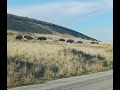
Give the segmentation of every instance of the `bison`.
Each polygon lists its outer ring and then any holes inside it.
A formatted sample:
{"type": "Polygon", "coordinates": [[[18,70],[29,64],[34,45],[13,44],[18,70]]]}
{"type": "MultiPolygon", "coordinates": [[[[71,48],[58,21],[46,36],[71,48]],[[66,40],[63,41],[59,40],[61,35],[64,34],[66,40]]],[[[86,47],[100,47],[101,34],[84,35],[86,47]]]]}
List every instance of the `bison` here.
{"type": "Polygon", "coordinates": [[[99,44],[97,41],[95,44],[99,44]]]}
{"type": "Polygon", "coordinates": [[[91,42],[91,44],[100,44],[97,42],[91,42]]]}
{"type": "Polygon", "coordinates": [[[63,38],[59,39],[59,41],[63,41],[64,43],[65,39],[61,39],[63,38]]]}
{"type": "Polygon", "coordinates": [[[45,37],[39,37],[36,39],[41,40],[47,40],[47,38],[45,37]]]}
{"type": "Polygon", "coordinates": [[[77,41],[78,44],[84,43],[81,41],[77,41]]]}
{"type": "Polygon", "coordinates": [[[18,35],[17,37],[16,35],[16,40],[20,40],[24,38],[23,37],[22,35],[18,35]]]}
{"type": "Polygon", "coordinates": [[[69,40],[68,38],[67,43],[74,43],[74,40],[70,39],[69,40]]]}
{"type": "Polygon", "coordinates": [[[31,36],[26,35],[23,37],[29,40],[32,40],[33,38],[31,36]]]}

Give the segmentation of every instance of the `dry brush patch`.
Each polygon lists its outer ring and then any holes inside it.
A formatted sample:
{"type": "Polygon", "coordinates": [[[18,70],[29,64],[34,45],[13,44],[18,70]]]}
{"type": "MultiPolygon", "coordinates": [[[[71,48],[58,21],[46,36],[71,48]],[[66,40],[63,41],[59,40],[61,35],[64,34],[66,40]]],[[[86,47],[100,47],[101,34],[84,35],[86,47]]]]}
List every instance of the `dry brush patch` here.
{"type": "Polygon", "coordinates": [[[85,74],[95,72],[107,70],[112,69],[112,65],[113,61],[112,56],[112,45],[108,44],[90,45],[92,44],[87,43],[83,44],[79,44],[61,43],[56,42],[38,41],[16,41],[14,38],[10,37],[9,39],[8,37],[7,48],[7,66],[8,64],[7,71],[7,86],[9,87],[13,87],[22,85],[40,83],[49,80],[65,77],[67,77],[85,74]]]}

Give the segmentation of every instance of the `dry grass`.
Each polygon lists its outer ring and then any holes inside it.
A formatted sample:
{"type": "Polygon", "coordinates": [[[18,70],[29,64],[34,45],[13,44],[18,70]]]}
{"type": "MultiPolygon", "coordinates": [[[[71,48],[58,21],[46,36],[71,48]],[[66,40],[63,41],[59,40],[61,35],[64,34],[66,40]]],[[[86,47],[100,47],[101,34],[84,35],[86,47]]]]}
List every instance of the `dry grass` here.
{"type": "MultiPolygon", "coordinates": [[[[40,83],[49,80],[65,77],[67,77],[85,74],[95,72],[107,70],[112,69],[113,60],[112,49],[112,44],[109,44],[101,43],[97,45],[93,45],[88,42],[86,41],[88,40],[84,40],[85,43],[83,44],[74,44],[58,42],[50,41],[36,41],[38,40],[27,41],[21,40],[23,41],[16,41],[14,35],[8,35],[7,44],[7,66],[8,64],[7,71],[7,85],[8,87],[12,87],[29,84],[40,83]]],[[[72,39],[77,40],[79,40],[80,39],[74,38],[72,39]]],[[[54,36],[51,37],[54,38],[54,36]]]]}

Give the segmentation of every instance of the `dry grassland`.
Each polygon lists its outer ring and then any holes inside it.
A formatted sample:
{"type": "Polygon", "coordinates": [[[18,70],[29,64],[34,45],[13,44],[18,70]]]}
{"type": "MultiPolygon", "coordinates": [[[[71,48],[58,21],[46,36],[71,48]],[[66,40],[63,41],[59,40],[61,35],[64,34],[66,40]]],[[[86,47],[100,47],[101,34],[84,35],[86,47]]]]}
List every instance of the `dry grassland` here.
{"type": "MultiPolygon", "coordinates": [[[[20,40],[15,40],[15,36],[18,34],[11,34],[7,35],[7,86],[10,87],[14,87],[29,84],[41,83],[45,81],[56,79],[60,78],[73,76],[85,74],[102,71],[112,69],[113,65],[113,53],[112,44],[99,42],[101,43],[99,44],[90,44],[90,41],[80,39],[71,37],[76,41],[79,40],[81,40],[85,43],[81,44],[76,44],[74,43],[70,44],[70,43],[55,41],[61,36],[47,35],[45,36],[49,38],[47,41],[40,41],[36,40],[28,41],[24,40],[18,41],[20,40]]],[[[41,35],[33,34],[35,35],[31,34],[34,38],[41,35]]],[[[66,40],[70,37],[64,37],[66,40]]]]}

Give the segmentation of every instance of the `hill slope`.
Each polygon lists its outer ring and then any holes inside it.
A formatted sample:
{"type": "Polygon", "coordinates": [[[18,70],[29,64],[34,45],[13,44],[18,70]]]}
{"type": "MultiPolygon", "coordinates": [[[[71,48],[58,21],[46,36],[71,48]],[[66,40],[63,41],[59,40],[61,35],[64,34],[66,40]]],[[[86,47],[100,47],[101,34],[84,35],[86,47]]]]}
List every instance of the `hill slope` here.
{"type": "Polygon", "coordinates": [[[33,19],[31,18],[18,16],[10,14],[7,14],[7,29],[12,30],[23,32],[37,33],[42,34],[56,34],[56,33],[60,34],[64,34],[73,36],[83,38],[81,39],[91,40],[95,40],[96,42],[96,39],[94,39],[83,34],[67,28],[61,26],[46,22],[38,20],[33,19]]]}

